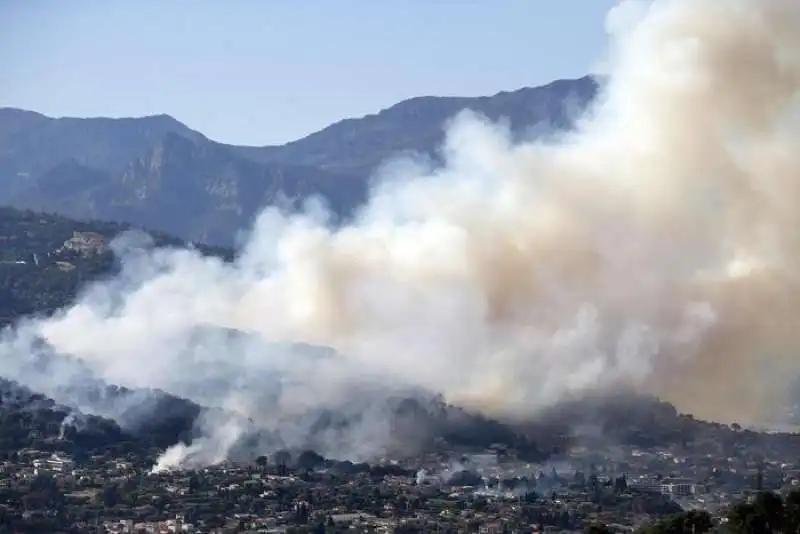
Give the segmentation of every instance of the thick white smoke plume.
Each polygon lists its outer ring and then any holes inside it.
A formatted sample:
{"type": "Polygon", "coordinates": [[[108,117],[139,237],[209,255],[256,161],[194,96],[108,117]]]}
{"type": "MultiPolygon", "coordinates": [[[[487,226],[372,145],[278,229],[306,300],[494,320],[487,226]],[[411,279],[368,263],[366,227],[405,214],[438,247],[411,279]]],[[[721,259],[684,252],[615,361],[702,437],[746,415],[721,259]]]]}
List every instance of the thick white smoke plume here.
{"type": "MultiPolygon", "coordinates": [[[[155,387],[236,412],[267,428],[319,406],[354,406],[369,420],[337,453],[356,457],[350,446],[379,447],[386,429],[380,413],[355,404],[394,384],[441,392],[448,401],[495,415],[525,418],[565,398],[593,389],[626,384],[657,394],[699,417],[756,422],[778,403],[800,368],[799,280],[800,250],[800,128],[795,99],[800,83],[800,5],[794,0],[663,0],[652,4],[624,2],[609,17],[612,41],[604,93],[574,132],[558,140],[514,145],[504,131],[468,114],[453,123],[445,147],[446,167],[432,172],[407,169],[378,186],[355,222],[331,229],[321,208],[297,216],[269,208],[260,217],[236,264],[230,266],[183,249],[129,253],[121,278],[92,287],[75,306],[52,319],[22,324],[4,349],[10,355],[26,352],[28,337],[41,336],[59,351],[76,357],[101,378],[122,385],[155,387]],[[336,353],[319,355],[295,342],[334,348],[336,353]],[[238,337],[216,327],[251,333],[238,337]]],[[[245,424],[215,425],[204,442],[170,451],[163,465],[219,461],[245,424]]],[[[284,441],[302,440],[303,427],[283,428],[284,441]]]]}

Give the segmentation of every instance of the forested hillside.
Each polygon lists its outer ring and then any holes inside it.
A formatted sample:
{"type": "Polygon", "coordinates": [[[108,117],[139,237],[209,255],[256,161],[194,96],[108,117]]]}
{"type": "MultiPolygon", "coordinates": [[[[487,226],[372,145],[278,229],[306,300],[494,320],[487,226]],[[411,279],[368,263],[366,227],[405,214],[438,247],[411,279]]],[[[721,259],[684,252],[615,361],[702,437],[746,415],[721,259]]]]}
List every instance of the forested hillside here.
{"type": "MultiPolygon", "coordinates": [[[[116,266],[110,245],[114,238],[124,231],[134,229],[131,225],[99,221],[78,221],[60,216],[4,207],[0,211],[0,325],[5,325],[24,315],[50,312],[71,303],[82,283],[111,274],[116,266]]],[[[158,233],[148,232],[156,245],[181,245],[183,241],[158,233]]],[[[197,248],[205,253],[231,257],[231,251],[201,245],[197,248]]]]}

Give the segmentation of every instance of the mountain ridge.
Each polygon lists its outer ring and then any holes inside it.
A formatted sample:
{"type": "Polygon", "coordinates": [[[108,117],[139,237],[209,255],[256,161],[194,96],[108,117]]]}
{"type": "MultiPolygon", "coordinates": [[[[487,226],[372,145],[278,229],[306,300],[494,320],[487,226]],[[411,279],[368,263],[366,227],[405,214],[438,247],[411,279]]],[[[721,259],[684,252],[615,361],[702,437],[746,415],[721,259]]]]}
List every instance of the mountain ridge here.
{"type": "Polygon", "coordinates": [[[443,160],[439,152],[447,122],[464,109],[470,109],[492,121],[505,121],[516,138],[527,138],[570,127],[576,115],[597,95],[598,83],[589,76],[480,97],[415,97],[363,117],[345,119],[295,141],[277,146],[251,147],[217,143],[166,113],[136,118],[52,118],[36,112],[11,108],[0,108],[0,204],[57,213],[83,219],[106,219],[147,226],[189,240],[230,247],[235,241],[237,233],[250,227],[255,216],[266,206],[287,198],[295,208],[311,196],[323,199],[337,218],[348,218],[365,201],[373,174],[388,160],[407,153],[420,154],[439,164],[443,160]]]}

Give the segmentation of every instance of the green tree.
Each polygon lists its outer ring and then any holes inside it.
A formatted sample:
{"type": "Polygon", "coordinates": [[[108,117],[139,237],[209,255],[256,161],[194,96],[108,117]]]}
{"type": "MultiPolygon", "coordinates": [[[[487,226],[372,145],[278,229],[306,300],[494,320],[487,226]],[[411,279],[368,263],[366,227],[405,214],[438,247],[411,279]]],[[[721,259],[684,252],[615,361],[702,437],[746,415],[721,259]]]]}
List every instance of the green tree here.
{"type": "Polygon", "coordinates": [[[112,508],[119,504],[122,499],[120,488],[115,484],[108,484],[104,486],[101,496],[103,506],[107,508],[112,508]]]}
{"type": "Polygon", "coordinates": [[[786,497],[784,505],[784,531],[788,533],[800,533],[800,490],[792,490],[786,497]]]}
{"type": "Polygon", "coordinates": [[[639,530],[639,534],[703,534],[712,530],[714,526],[711,516],[708,512],[701,510],[692,510],[671,515],[658,520],[646,526],[639,530]]]}
{"type": "Polygon", "coordinates": [[[731,534],[761,534],[771,532],[768,528],[766,519],[762,510],[753,503],[741,502],[731,507],[727,515],[727,531],[731,534]]]}
{"type": "Polygon", "coordinates": [[[784,527],[785,509],[783,500],[780,495],[773,492],[760,492],[754,500],[753,504],[763,516],[766,523],[766,527],[769,532],[783,532],[784,527]]]}
{"type": "Polygon", "coordinates": [[[599,523],[592,523],[585,528],[584,532],[587,534],[611,534],[611,529],[607,526],[603,524],[599,523]]]}

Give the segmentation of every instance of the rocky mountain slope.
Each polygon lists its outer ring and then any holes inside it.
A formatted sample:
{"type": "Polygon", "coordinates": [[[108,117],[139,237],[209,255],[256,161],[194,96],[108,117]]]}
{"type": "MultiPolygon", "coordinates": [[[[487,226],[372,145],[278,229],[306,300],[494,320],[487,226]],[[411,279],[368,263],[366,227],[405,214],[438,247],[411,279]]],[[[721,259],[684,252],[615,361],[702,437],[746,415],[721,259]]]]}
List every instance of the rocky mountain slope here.
{"type": "Polygon", "coordinates": [[[237,147],[238,152],[254,160],[264,162],[302,164],[353,175],[367,176],[386,160],[398,154],[409,153],[423,154],[434,158],[444,139],[445,125],[462,110],[470,110],[492,121],[506,123],[517,139],[531,138],[570,127],[574,120],[597,93],[598,86],[594,78],[585,77],[572,80],[558,80],[544,86],[499,93],[493,96],[471,98],[426,96],[409,99],[377,113],[360,118],[343,120],[299,140],[276,147],[237,147]]]}
{"type": "Polygon", "coordinates": [[[463,109],[471,109],[495,121],[506,120],[516,136],[525,137],[570,126],[572,118],[594,97],[598,85],[589,77],[575,80],[562,80],[543,86],[478,98],[423,97],[410,99],[374,115],[341,121],[309,136],[281,146],[243,147],[219,144],[166,115],[124,119],[92,118],[49,118],[33,112],[0,107],[0,204],[58,213],[76,218],[113,220],[142,225],[190,240],[225,245],[235,243],[237,231],[247,228],[255,215],[266,205],[288,198],[295,205],[312,195],[324,198],[335,213],[347,217],[365,198],[372,172],[392,156],[412,152],[436,158],[447,121],[463,109]]]}

